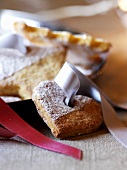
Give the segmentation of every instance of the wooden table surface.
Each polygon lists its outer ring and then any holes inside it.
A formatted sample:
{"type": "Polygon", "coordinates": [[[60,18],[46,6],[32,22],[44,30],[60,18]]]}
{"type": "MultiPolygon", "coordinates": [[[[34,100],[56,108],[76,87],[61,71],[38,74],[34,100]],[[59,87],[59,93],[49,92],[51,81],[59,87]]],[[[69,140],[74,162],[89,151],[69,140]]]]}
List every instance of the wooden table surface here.
{"type": "MultiPolygon", "coordinates": [[[[9,140],[0,140],[0,170],[38,170],[42,169],[47,170],[78,170],[82,169],[91,170],[114,170],[112,169],[119,170],[127,170],[127,150],[121,144],[117,142],[107,130],[105,126],[103,126],[95,133],[72,138],[69,140],[62,140],[61,142],[80,148],[83,152],[83,159],[80,161],[74,159],[66,156],[38,148],[27,143],[22,143],[21,141],[9,140]]],[[[96,37],[100,37],[104,38],[108,40],[112,43],[112,48],[109,57],[107,65],[103,74],[94,80],[97,85],[114,101],[120,103],[126,103],[127,99],[127,32],[126,28],[122,25],[120,20],[117,15],[115,10],[112,10],[107,13],[91,17],[80,17],[68,18],[59,20],[59,23],[69,27],[74,30],[82,32],[86,32],[96,37]]],[[[21,10],[34,13],[40,10],[45,9],[49,9],[57,7],[64,5],[77,4],[84,4],[84,2],[75,0],[66,2],[62,0],[60,1],[56,0],[33,0],[29,1],[25,0],[0,0],[0,9],[5,8],[12,9],[21,10]]],[[[45,133],[49,135],[52,139],[53,138],[49,130],[45,128],[45,133]]]]}

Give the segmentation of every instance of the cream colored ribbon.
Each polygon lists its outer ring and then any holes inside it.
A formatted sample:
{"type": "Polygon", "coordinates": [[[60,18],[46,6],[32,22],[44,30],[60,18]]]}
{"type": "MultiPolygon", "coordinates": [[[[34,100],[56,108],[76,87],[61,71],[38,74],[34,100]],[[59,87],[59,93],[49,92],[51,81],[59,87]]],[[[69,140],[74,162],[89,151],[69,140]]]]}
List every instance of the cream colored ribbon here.
{"type": "Polygon", "coordinates": [[[61,19],[72,17],[89,17],[105,13],[111,10],[112,9],[116,8],[118,4],[117,5],[117,1],[113,0],[108,1],[106,0],[102,0],[104,1],[100,1],[89,5],[78,5],[66,6],[60,7],[56,9],[51,9],[43,11],[39,11],[35,14],[37,14],[41,15],[44,19],[46,21],[51,21],[61,19]]]}
{"type": "Polygon", "coordinates": [[[79,71],[75,66],[71,64],[66,62],[63,66],[61,70],[57,76],[54,81],[65,91],[67,95],[66,104],[70,104],[69,103],[70,100],[72,104],[73,102],[73,96],[76,94],[78,94],[91,97],[97,101],[101,103],[102,110],[104,121],[109,131],[116,139],[118,141],[124,146],[127,148],[127,129],[123,122],[119,119],[116,113],[116,112],[112,106],[108,101],[99,88],[88,78],[79,71]]]}
{"type": "Polygon", "coordinates": [[[24,54],[26,54],[27,51],[23,41],[24,41],[23,37],[17,34],[9,33],[8,34],[4,34],[0,36],[0,48],[7,48],[16,49],[20,52],[24,54]]]}

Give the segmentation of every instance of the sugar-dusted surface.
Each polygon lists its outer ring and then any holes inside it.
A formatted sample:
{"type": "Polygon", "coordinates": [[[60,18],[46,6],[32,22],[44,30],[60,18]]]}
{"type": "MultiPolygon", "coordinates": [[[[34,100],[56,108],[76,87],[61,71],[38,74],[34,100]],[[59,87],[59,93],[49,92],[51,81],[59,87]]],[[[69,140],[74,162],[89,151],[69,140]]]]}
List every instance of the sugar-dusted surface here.
{"type": "Polygon", "coordinates": [[[40,101],[40,102],[48,113],[51,114],[52,119],[54,119],[54,120],[58,118],[58,117],[68,113],[69,112],[74,110],[73,108],[69,107],[64,104],[64,100],[66,97],[66,96],[59,86],[53,81],[44,81],[42,82],[35,88],[33,93],[33,97],[32,97],[34,101],[34,96],[38,96],[37,97],[40,101]],[[59,102],[59,106],[58,104],[59,102]]]}
{"type": "Polygon", "coordinates": [[[46,56],[54,53],[54,54],[58,51],[63,51],[63,50],[62,46],[55,46],[55,48],[52,44],[52,46],[44,46],[40,48],[40,47],[33,46],[29,46],[29,49],[26,55],[24,55],[18,51],[17,50],[4,48],[0,49],[0,80],[1,80],[9,76],[10,76],[14,73],[22,69],[27,66],[29,66],[38,61],[41,59],[45,58],[46,56]]]}
{"type": "Polygon", "coordinates": [[[42,105],[45,109],[50,115],[53,120],[57,120],[56,119],[71,112],[81,110],[81,109],[85,102],[85,106],[86,105],[92,101],[94,100],[88,97],[79,95],[80,96],[75,96],[74,101],[74,106],[72,107],[68,107],[70,106],[65,105],[64,101],[66,97],[66,96],[63,90],[53,81],[44,81],[40,83],[34,90],[33,96],[33,100],[34,100],[34,96],[36,96],[42,105]]]}
{"type": "MultiPolygon", "coordinates": [[[[126,149],[114,139],[103,125],[102,128],[98,131],[94,133],[71,138],[67,140],[63,140],[59,142],[80,148],[83,152],[83,158],[80,162],[74,159],[66,156],[41,149],[32,145],[12,140],[0,140],[0,169],[5,170],[26,170],[38,170],[42,169],[49,170],[87,170],[114,170],[127,170],[127,149],[126,149]]],[[[123,28],[117,15],[115,11],[111,11],[103,15],[99,15],[92,17],[82,17],[72,18],[61,20],[62,24],[66,26],[83,32],[85,31],[92,34],[96,36],[103,37],[111,41],[113,46],[112,51],[108,65],[108,67],[102,76],[100,76],[96,82],[99,86],[109,97],[118,102],[124,102],[127,98],[127,47],[126,38],[127,34],[127,30],[123,28]]],[[[0,6],[2,9],[6,8],[27,11],[34,13],[39,10],[46,10],[46,9],[59,7],[61,5],[67,6],[65,5],[77,4],[82,3],[83,6],[86,1],[78,0],[69,1],[61,0],[30,0],[32,1],[24,0],[0,0],[0,6]]],[[[54,139],[49,129],[45,125],[42,132],[48,136],[54,139]]],[[[125,113],[127,118],[126,111],[125,113]]],[[[59,141],[58,139],[55,140],[59,141]]]]}
{"type": "Polygon", "coordinates": [[[71,136],[75,136],[79,135],[93,132],[97,130],[100,126],[103,120],[100,105],[91,98],[85,97],[87,96],[78,95],[74,97],[73,106],[71,107],[65,104],[64,100],[65,100],[66,96],[64,92],[54,81],[42,81],[34,90],[33,96],[32,98],[40,115],[47,125],[48,125],[52,132],[55,137],[60,138],[66,138],[71,136]]]}

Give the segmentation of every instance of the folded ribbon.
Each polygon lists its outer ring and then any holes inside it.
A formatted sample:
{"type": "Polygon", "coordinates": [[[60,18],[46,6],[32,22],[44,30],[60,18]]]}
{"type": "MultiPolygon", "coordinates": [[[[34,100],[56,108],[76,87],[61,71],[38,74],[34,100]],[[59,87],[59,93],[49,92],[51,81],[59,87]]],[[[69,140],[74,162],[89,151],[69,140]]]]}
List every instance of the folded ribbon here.
{"type": "Polygon", "coordinates": [[[0,127],[0,137],[7,138],[11,138],[15,136],[16,134],[8,130],[3,127],[0,127]]]}
{"type": "Polygon", "coordinates": [[[0,48],[5,48],[16,49],[21,52],[21,53],[26,54],[26,50],[27,51],[23,41],[24,41],[22,36],[21,36],[17,34],[10,33],[2,35],[0,37],[0,48]]]}
{"type": "MultiPolygon", "coordinates": [[[[117,116],[115,111],[111,105],[105,97],[99,88],[88,78],[84,75],[74,66],[69,63],[66,62],[59,73],[56,77],[54,81],[65,91],[67,97],[65,101],[66,105],[73,104],[73,98],[75,94],[78,94],[87,96],[91,97],[97,101],[101,103],[102,111],[104,119],[104,121],[107,127],[110,132],[121,144],[127,148],[127,128],[117,116]]],[[[65,154],[74,157],[78,159],[81,159],[81,151],[78,149],[56,142],[45,136],[36,130],[28,124],[20,117],[1,99],[0,100],[0,123],[3,127],[0,127],[0,137],[4,137],[8,138],[12,137],[16,135],[35,145],[45,149],[65,154]]]]}
{"type": "Polygon", "coordinates": [[[127,129],[123,122],[118,118],[116,113],[114,109],[107,99],[103,93],[92,81],[79,71],[76,67],[71,64],[66,62],[62,68],[59,73],[56,77],[54,81],[68,94],[66,99],[68,102],[68,104],[70,100],[72,104],[73,102],[73,96],[77,91],[77,94],[91,97],[97,101],[101,103],[102,111],[105,124],[106,124],[107,128],[110,132],[116,139],[118,141],[124,146],[127,148],[127,129]],[[66,74],[61,74],[61,73],[65,73],[66,74]],[[62,79],[62,84],[61,81],[61,77],[62,79]],[[74,86],[73,84],[74,81],[74,86]],[[69,77],[70,75],[70,79],[69,77]],[[67,80],[66,78],[67,76],[67,80]],[[68,92],[69,90],[69,94],[68,92]]]}
{"type": "Polygon", "coordinates": [[[13,111],[0,97],[0,124],[4,127],[0,127],[0,137],[12,137],[16,134],[18,136],[34,145],[35,145],[42,148],[60,153],[67,154],[65,155],[71,156],[77,159],[81,159],[81,152],[80,150],[70,146],[54,141],[47,137],[42,134],[33,128],[28,124],[13,111]],[[6,129],[2,128],[5,127],[6,129]]]}

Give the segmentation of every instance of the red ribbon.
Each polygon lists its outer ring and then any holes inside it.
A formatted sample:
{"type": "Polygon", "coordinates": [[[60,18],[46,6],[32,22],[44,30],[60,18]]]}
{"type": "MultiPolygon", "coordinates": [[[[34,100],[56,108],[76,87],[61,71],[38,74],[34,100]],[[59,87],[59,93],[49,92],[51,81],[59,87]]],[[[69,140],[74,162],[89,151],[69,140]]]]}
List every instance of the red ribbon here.
{"type": "Polygon", "coordinates": [[[7,138],[11,138],[17,134],[13,133],[6,129],[2,127],[0,127],[0,137],[7,138]]]}
{"type": "Polygon", "coordinates": [[[0,124],[4,127],[0,127],[0,137],[5,137],[7,138],[12,137],[16,135],[29,142],[32,144],[45,149],[56,152],[68,155],[69,156],[71,156],[77,159],[81,159],[81,150],[78,149],[61,143],[54,141],[47,137],[42,134],[36,130],[27,123],[10,108],[0,97],[0,124]]]}

